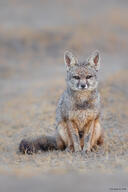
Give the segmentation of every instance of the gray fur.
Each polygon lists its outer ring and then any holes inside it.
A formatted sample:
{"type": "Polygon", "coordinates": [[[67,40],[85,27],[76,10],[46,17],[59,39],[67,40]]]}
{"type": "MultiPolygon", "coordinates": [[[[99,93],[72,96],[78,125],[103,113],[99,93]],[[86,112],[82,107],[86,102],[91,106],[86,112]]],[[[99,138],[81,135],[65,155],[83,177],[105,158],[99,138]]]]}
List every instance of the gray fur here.
{"type": "MultiPolygon", "coordinates": [[[[91,55],[87,61],[81,62],[71,53],[66,51],[64,57],[67,73],[66,79],[67,87],[63,94],[60,98],[57,108],[56,113],[57,132],[60,133],[60,134],[63,139],[62,128],[60,130],[59,124],[62,122],[66,122],[70,132],[73,142],[74,145],[76,145],[75,142],[79,143],[79,136],[76,137],[76,141],[74,141],[74,132],[70,129],[72,129],[70,123],[74,121],[78,122],[77,123],[77,128],[79,133],[81,131],[85,132],[84,130],[85,125],[88,123],[89,119],[94,120],[94,122],[96,118],[100,116],[100,95],[97,88],[98,88],[98,82],[97,71],[99,70],[100,64],[100,59],[99,52],[95,52],[91,55]]],[[[69,143],[67,143],[67,147],[69,147],[69,143]]],[[[75,152],[75,148],[74,146],[74,150],[75,152]]],[[[67,142],[66,140],[65,143],[67,142]]]]}
{"type": "Polygon", "coordinates": [[[100,66],[100,57],[99,52],[95,52],[91,55],[87,61],[81,62],[70,52],[66,51],[64,55],[64,59],[66,67],[67,73],[66,79],[67,87],[66,89],[60,98],[57,106],[56,115],[56,133],[54,137],[44,136],[36,139],[30,140],[22,140],[19,146],[19,150],[23,153],[27,153],[30,154],[39,150],[44,150],[42,151],[51,150],[56,150],[58,149],[63,150],[66,148],[72,151],[79,151],[83,149],[85,151],[90,151],[96,143],[102,144],[103,142],[101,129],[99,120],[100,112],[100,95],[98,91],[98,81],[97,72],[100,66]]]}
{"type": "MultiPolygon", "coordinates": [[[[67,87],[66,89],[60,98],[60,100],[59,100],[56,112],[56,117],[57,125],[61,120],[68,119],[69,113],[70,111],[75,110],[75,111],[80,108],[84,111],[84,110],[91,109],[91,108],[96,110],[97,112],[97,114],[100,110],[100,95],[97,89],[98,85],[98,81],[97,72],[94,67],[91,66],[89,62],[85,61],[84,62],[80,62],[76,63],[72,66],[69,67],[67,71],[67,75],[66,79],[67,87]],[[81,84],[87,84],[87,88],[81,88],[81,84]],[[78,76],[81,78],[78,80],[72,77],[74,76],[78,76]],[[87,79],[85,78],[89,75],[93,76],[89,79],[87,79]],[[92,101],[91,103],[89,102],[92,101]]],[[[67,54],[67,50],[66,53],[64,54],[67,54]]]]}

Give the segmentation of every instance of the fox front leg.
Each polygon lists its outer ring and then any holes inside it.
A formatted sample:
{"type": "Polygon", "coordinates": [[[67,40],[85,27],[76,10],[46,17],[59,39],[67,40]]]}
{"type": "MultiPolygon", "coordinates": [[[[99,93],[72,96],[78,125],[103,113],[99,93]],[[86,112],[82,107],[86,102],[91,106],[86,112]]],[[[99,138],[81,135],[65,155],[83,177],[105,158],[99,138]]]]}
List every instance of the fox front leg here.
{"type": "Polygon", "coordinates": [[[88,130],[85,132],[84,139],[84,146],[83,151],[86,152],[90,152],[91,148],[91,144],[93,135],[94,127],[94,121],[93,121],[89,122],[89,123],[86,128],[88,130]]]}
{"type": "Polygon", "coordinates": [[[75,123],[71,122],[73,121],[68,121],[68,123],[69,133],[72,141],[73,147],[73,151],[76,152],[81,151],[80,140],[78,131],[76,126],[75,123]]]}

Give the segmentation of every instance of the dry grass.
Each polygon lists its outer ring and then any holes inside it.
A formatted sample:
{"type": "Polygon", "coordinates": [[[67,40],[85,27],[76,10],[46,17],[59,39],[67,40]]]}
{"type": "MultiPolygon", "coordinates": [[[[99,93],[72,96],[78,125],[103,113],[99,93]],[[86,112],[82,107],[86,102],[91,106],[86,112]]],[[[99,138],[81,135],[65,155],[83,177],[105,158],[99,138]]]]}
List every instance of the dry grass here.
{"type": "MultiPolygon", "coordinates": [[[[104,145],[88,155],[89,156],[78,154],[73,154],[66,152],[53,151],[53,152],[40,153],[32,155],[23,155],[18,153],[18,145],[20,141],[23,137],[35,137],[42,134],[52,134],[55,128],[54,127],[55,111],[56,107],[57,99],[60,95],[63,89],[63,81],[60,77],[53,83],[52,88],[47,88],[47,90],[40,95],[34,93],[38,91],[39,83],[32,88],[28,90],[24,95],[13,98],[4,104],[0,113],[0,144],[0,151],[1,155],[0,164],[0,170],[9,172],[20,175],[27,175],[50,172],[57,173],[63,173],[68,172],[74,170],[78,172],[87,172],[90,170],[99,170],[103,172],[113,172],[114,170],[121,169],[128,171],[128,167],[127,163],[128,157],[128,134],[127,130],[128,120],[128,96],[125,89],[125,84],[128,80],[128,72],[122,71],[102,84],[100,89],[102,94],[103,102],[103,110],[102,125],[105,130],[105,141],[104,145]],[[115,83],[115,77],[117,80],[115,83]]],[[[48,80],[46,84],[49,84],[48,80]]],[[[42,85],[43,88],[43,82],[42,85]]]]}

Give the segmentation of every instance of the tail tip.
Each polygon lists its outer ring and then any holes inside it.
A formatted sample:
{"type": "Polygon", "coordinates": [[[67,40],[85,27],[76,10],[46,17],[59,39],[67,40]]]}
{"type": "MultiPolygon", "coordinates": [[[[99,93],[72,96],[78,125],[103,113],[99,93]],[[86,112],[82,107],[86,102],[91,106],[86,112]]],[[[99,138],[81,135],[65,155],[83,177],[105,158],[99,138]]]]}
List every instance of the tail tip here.
{"type": "Polygon", "coordinates": [[[23,154],[32,154],[33,152],[33,148],[31,143],[25,139],[21,140],[21,141],[19,145],[19,151],[23,154]]]}

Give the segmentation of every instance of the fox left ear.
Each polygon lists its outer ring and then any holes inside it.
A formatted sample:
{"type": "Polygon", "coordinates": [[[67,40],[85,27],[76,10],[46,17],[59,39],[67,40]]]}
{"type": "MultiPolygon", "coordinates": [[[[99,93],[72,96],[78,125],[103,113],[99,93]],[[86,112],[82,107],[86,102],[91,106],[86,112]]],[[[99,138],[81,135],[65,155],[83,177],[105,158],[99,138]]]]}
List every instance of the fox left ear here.
{"type": "Polygon", "coordinates": [[[78,63],[78,61],[76,57],[70,52],[69,51],[65,51],[64,56],[64,61],[66,66],[67,72],[70,68],[71,67],[78,63]]]}
{"type": "Polygon", "coordinates": [[[99,51],[94,51],[96,52],[92,52],[94,53],[88,58],[88,62],[90,66],[95,68],[96,71],[98,71],[100,67],[100,60],[101,60],[99,51]]]}

